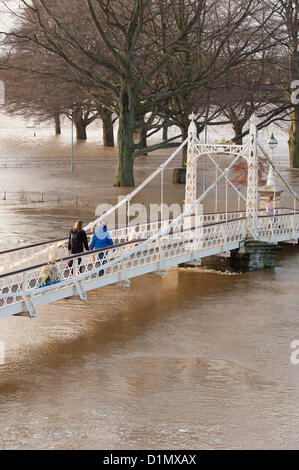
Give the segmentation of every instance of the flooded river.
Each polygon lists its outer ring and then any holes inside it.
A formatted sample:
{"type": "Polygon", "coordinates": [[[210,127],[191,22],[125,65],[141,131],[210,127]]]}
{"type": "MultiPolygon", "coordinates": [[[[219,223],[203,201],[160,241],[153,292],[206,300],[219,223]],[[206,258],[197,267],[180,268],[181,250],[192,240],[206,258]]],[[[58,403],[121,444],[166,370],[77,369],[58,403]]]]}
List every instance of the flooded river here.
{"type": "MultiPolygon", "coordinates": [[[[4,342],[6,352],[5,363],[0,365],[0,449],[181,449],[299,448],[299,367],[291,363],[291,342],[299,338],[298,301],[299,265],[299,247],[287,246],[280,252],[276,269],[246,274],[207,272],[196,269],[171,269],[167,277],[161,278],[153,274],[133,279],[129,290],[111,286],[90,292],[86,303],[75,300],[64,300],[39,309],[37,319],[31,320],[22,316],[0,320],[0,340],[4,342]]],[[[2,157],[25,156],[36,165],[0,169],[0,184],[11,190],[55,191],[66,194],[84,194],[89,202],[77,206],[64,204],[1,202],[0,249],[25,243],[65,236],[76,217],[82,217],[86,223],[93,219],[96,205],[100,202],[114,201],[128,190],[112,188],[115,166],[115,151],[99,147],[94,134],[90,141],[75,147],[78,166],[72,176],[66,163],[68,137],[55,138],[40,130],[32,143],[32,129],[20,136],[1,130],[2,157]],[[83,166],[84,159],[98,161],[83,166]]],[[[167,157],[160,152],[136,161],[136,183],[140,182],[167,157]]],[[[170,170],[166,179],[165,199],[168,203],[183,199],[184,187],[172,185],[170,170]]],[[[142,202],[159,202],[159,180],[139,197],[142,202]]],[[[284,171],[285,176],[299,192],[299,172],[284,171]]]]}

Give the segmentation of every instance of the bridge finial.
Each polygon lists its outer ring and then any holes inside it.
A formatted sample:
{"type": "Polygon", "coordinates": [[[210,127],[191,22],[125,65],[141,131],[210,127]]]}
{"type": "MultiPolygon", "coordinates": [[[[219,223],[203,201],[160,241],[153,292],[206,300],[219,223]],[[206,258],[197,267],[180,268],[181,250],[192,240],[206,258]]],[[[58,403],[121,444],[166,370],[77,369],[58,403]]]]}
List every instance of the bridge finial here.
{"type": "Polygon", "coordinates": [[[196,137],[197,135],[197,130],[195,122],[198,116],[197,114],[196,116],[194,112],[192,112],[188,117],[191,121],[189,126],[188,131],[189,136],[192,136],[196,137]]]}
{"type": "Polygon", "coordinates": [[[253,125],[257,126],[258,122],[259,121],[257,116],[255,112],[251,115],[251,116],[249,120],[250,124],[253,125]]]}
{"type": "Polygon", "coordinates": [[[188,116],[189,120],[194,121],[197,119],[197,115],[195,115],[195,114],[192,110],[192,113],[188,116]]]}
{"type": "Polygon", "coordinates": [[[256,113],[253,113],[250,118],[249,120],[250,128],[250,133],[256,135],[257,131],[258,118],[257,117],[256,113]]]}

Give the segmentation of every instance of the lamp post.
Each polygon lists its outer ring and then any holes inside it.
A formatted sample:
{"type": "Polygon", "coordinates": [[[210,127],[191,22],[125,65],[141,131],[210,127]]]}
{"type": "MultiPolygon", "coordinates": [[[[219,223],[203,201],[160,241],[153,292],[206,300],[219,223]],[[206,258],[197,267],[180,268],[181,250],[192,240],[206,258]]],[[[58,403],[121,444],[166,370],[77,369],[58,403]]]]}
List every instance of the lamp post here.
{"type": "MultiPolygon", "coordinates": [[[[273,194],[274,200],[273,209],[273,213],[275,216],[276,200],[276,193],[275,180],[275,176],[272,165],[269,166],[269,171],[266,185],[269,186],[273,188],[273,194]]],[[[278,143],[274,136],[273,131],[272,134],[269,140],[268,139],[268,144],[270,148],[270,158],[273,163],[273,159],[274,149],[277,147],[278,143]]]]}
{"type": "MultiPolygon", "coordinates": [[[[275,208],[278,201],[279,203],[281,192],[282,194],[282,189],[275,184],[275,176],[272,165],[269,165],[269,170],[266,184],[258,188],[258,190],[260,197],[260,209],[265,209],[269,196],[274,199],[273,204],[273,212],[275,215],[275,208]]],[[[274,149],[277,147],[278,143],[272,132],[270,139],[267,142],[270,148],[270,155],[271,161],[273,161],[274,149]]]]}
{"type": "MultiPolygon", "coordinates": [[[[269,146],[271,151],[270,154],[271,160],[273,161],[274,148],[275,150],[276,146],[277,148],[278,142],[274,136],[273,131],[272,134],[270,138],[267,143],[268,143],[269,146]]],[[[267,186],[275,186],[275,176],[273,170],[273,168],[270,164],[269,171],[267,181],[267,186]]]]}

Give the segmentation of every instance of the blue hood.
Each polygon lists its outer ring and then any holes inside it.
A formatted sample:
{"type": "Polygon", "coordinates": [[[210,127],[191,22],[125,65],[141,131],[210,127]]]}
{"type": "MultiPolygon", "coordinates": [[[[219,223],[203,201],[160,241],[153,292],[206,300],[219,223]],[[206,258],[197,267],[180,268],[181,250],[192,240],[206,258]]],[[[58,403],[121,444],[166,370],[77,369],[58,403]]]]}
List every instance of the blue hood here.
{"type": "Polygon", "coordinates": [[[105,239],[107,235],[107,229],[105,227],[101,227],[96,230],[95,234],[98,239],[105,239]]]}
{"type": "Polygon", "coordinates": [[[98,228],[93,236],[90,247],[90,250],[104,248],[106,247],[114,244],[110,234],[109,233],[106,228],[106,227],[101,226],[103,227],[98,228]]]}

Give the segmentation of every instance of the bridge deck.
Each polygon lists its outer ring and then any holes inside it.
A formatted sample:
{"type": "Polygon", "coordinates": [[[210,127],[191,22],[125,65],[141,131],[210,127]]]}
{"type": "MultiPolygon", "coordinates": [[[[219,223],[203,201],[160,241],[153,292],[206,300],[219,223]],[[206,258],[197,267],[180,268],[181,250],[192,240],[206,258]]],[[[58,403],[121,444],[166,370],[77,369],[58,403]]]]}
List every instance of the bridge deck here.
{"type": "MultiPolygon", "coordinates": [[[[128,284],[130,279],[150,272],[166,273],[169,267],[208,256],[237,249],[247,237],[247,221],[243,213],[234,212],[229,214],[227,219],[223,220],[223,214],[206,214],[199,219],[205,223],[195,225],[195,216],[189,216],[171,227],[168,232],[160,235],[163,224],[168,226],[169,220],[137,227],[127,227],[114,231],[113,235],[119,243],[109,248],[87,252],[69,257],[56,257],[49,262],[49,253],[65,253],[65,239],[43,244],[34,245],[35,252],[31,255],[32,246],[0,253],[0,257],[12,254],[10,267],[15,266],[19,269],[0,274],[0,318],[21,313],[25,311],[35,317],[36,307],[76,295],[84,301],[87,291],[107,285],[119,283],[123,285],[128,284]],[[54,283],[43,286],[43,270],[48,267],[54,268],[54,283]],[[17,252],[24,253],[19,262],[15,257],[17,252]],[[28,265],[32,259],[42,261],[35,264],[28,265]],[[73,260],[73,267],[69,266],[69,260],[73,260]]],[[[259,216],[257,239],[273,243],[290,240],[299,240],[299,214],[286,209],[279,209],[274,217],[259,216]]]]}

